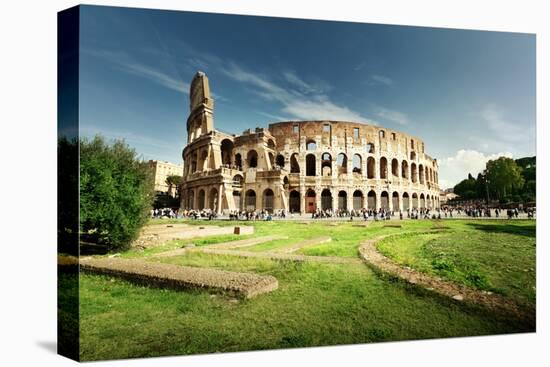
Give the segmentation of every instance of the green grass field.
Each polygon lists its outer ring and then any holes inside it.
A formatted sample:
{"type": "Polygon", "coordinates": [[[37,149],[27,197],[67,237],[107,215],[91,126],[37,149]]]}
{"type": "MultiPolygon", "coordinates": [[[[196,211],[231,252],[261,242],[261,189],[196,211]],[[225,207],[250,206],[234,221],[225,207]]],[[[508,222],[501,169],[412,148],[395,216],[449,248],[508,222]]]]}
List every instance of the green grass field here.
{"type": "MultiPolygon", "coordinates": [[[[299,252],[307,255],[357,257],[360,241],[386,234],[396,234],[379,244],[380,250],[398,262],[481,289],[491,290],[525,303],[535,303],[535,255],[535,223],[524,221],[457,221],[442,222],[448,229],[433,233],[427,233],[435,227],[433,221],[402,221],[402,228],[386,228],[381,221],[363,229],[344,222],[332,227],[325,222],[317,222],[307,225],[294,222],[255,222],[255,234],[241,237],[233,235],[183,241],[171,241],[160,247],[141,252],[129,251],[122,257],[139,257],[152,261],[272,275],[279,280],[279,290],[246,300],[201,291],[174,291],[138,286],[115,278],[84,274],[80,276],[80,322],[81,359],[86,360],[124,358],[361,343],[534,331],[533,326],[472,306],[438,296],[388,276],[379,275],[362,263],[341,264],[303,263],[207,254],[195,252],[168,258],[149,258],[155,253],[180,247],[187,242],[198,246],[244,238],[278,234],[288,236],[289,240],[278,240],[252,246],[246,251],[266,251],[284,247],[312,237],[331,236],[331,242],[303,249],[299,252]]],[[[235,222],[213,222],[208,224],[235,225],[235,222]]]]}

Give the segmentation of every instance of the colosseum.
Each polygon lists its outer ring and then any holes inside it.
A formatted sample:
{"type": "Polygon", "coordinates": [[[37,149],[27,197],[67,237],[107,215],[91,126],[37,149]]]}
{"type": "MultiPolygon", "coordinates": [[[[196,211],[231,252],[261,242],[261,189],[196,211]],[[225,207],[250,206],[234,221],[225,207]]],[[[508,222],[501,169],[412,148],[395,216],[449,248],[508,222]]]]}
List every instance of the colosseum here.
{"type": "Polygon", "coordinates": [[[199,71],[193,78],[190,88],[190,112],[187,122],[188,141],[183,151],[184,171],[181,195],[181,209],[211,209],[220,214],[233,210],[264,210],[270,212],[284,210],[288,213],[311,213],[317,210],[388,209],[394,212],[425,208],[439,208],[438,161],[426,154],[424,142],[416,137],[379,126],[361,123],[328,120],[316,121],[288,121],[269,124],[268,128],[248,129],[239,135],[226,133],[215,129],[213,116],[214,104],[210,91],[208,77],[199,71]]]}

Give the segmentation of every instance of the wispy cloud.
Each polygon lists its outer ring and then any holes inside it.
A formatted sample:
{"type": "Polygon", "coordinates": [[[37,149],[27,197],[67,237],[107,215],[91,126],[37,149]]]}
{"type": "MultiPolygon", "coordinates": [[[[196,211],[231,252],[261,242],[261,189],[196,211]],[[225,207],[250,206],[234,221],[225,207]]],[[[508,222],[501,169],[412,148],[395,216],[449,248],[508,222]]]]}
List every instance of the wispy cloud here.
{"type": "Polygon", "coordinates": [[[382,107],[378,107],[376,112],[377,116],[387,120],[390,121],[397,123],[401,125],[405,125],[409,123],[409,120],[407,115],[401,112],[394,110],[389,109],[382,107]]]}
{"type": "Polygon", "coordinates": [[[257,111],[258,114],[273,120],[278,121],[286,121],[290,120],[290,118],[274,114],[267,113],[262,111],[257,111]]]}
{"type": "Polygon", "coordinates": [[[469,173],[476,177],[478,173],[482,172],[485,168],[487,161],[496,159],[502,156],[511,157],[514,155],[510,152],[502,152],[490,154],[485,154],[476,150],[466,149],[461,149],[456,152],[454,156],[445,158],[439,161],[440,171],[440,185],[443,189],[452,187],[462,180],[467,178],[469,173]]]}
{"type": "Polygon", "coordinates": [[[370,84],[381,84],[387,86],[392,86],[394,82],[393,81],[392,79],[386,76],[381,75],[377,74],[374,74],[369,77],[370,84]]]}
{"type": "Polygon", "coordinates": [[[329,91],[331,87],[328,83],[320,80],[318,80],[312,83],[310,82],[306,82],[295,73],[290,71],[283,72],[283,76],[285,80],[298,89],[301,93],[308,94],[316,94],[325,93],[329,91]]]}
{"type": "Polygon", "coordinates": [[[84,52],[103,59],[121,70],[139,77],[147,79],[159,85],[178,92],[188,94],[190,85],[178,77],[154,67],[138,62],[129,55],[127,53],[104,50],[84,50],[84,52]]]}

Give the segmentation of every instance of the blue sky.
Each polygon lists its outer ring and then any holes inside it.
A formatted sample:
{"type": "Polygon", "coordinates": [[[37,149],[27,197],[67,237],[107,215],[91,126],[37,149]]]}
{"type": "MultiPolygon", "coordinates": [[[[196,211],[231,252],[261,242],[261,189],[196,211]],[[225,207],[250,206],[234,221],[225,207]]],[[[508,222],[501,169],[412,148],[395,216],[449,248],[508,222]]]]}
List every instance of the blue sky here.
{"type": "Polygon", "coordinates": [[[181,162],[181,151],[186,141],[185,123],[189,110],[189,84],[197,69],[207,73],[215,101],[215,128],[233,133],[277,121],[296,119],[323,119],[357,121],[380,125],[415,135],[425,140],[427,153],[439,160],[441,187],[452,186],[471,172],[475,174],[483,168],[487,160],[502,155],[517,157],[535,155],[535,36],[528,34],[459,30],[261,17],[240,16],[124,8],[84,6],[81,13],[80,127],[82,135],[91,136],[100,133],[109,138],[123,138],[145,158],[181,162]]]}

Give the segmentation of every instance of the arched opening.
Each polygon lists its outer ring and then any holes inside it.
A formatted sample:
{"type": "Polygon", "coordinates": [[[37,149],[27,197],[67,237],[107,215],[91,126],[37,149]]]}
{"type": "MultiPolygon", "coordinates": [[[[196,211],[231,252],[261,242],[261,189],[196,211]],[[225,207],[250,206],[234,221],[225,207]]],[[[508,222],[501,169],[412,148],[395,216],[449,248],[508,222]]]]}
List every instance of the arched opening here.
{"type": "Polygon", "coordinates": [[[214,210],[212,211],[217,211],[219,205],[218,198],[218,190],[214,188],[210,189],[209,198],[208,208],[214,210]]]}
{"type": "Polygon", "coordinates": [[[272,169],[274,168],[275,160],[274,154],[270,152],[269,151],[268,156],[269,162],[272,169]]]}
{"type": "Polygon", "coordinates": [[[268,148],[273,149],[275,149],[276,145],[275,147],[275,143],[273,139],[268,139],[267,144],[268,148]]]}
{"type": "Polygon", "coordinates": [[[392,175],[395,177],[399,177],[399,164],[397,159],[392,159],[392,175]]]}
{"type": "Polygon", "coordinates": [[[192,190],[190,190],[188,196],[187,205],[187,209],[194,209],[194,191],[192,190]]]}
{"type": "Polygon", "coordinates": [[[416,160],[416,153],[413,151],[411,151],[410,155],[410,159],[412,160],[416,160]]]}
{"type": "Polygon", "coordinates": [[[290,192],[289,197],[289,211],[292,213],[296,213],[300,212],[300,195],[298,191],[294,190],[290,192]]]}
{"type": "Polygon", "coordinates": [[[379,133],[379,137],[381,138],[385,138],[385,132],[384,130],[380,130],[379,133]]]}
{"type": "Polygon", "coordinates": [[[279,154],[278,154],[276,158],[276,165],[280,168],[284,168],[285,164],[285,159],[283,155],[279,154]]]}
{"type": "Polygon", "coordinates": [[[427,195],[426,198],[426,208],[428,209],[432,209],[432,199],[430,195],[427,195]]]}
{"type": "Polygon", "coordinates": [[[376,194],[374,190],[372,190],[368,192],[367,197],[367,201],[368,209],[373,210],[377,209],[376,208],[376,194]]]}
{"type": "Polygon", "coordinates": [[[316,147],[316,142],[313,140],[308,140],[306,144],[306,148],[308,151],[312,151],[316,150],[317,146],[316,147]]]}
{"type": "Polygon", "coordinates": [[[290,160],[290,165],[291,169],[290,172],[293,173],[298,173],[300,172],[300,168],[297,157],[297,153],[293,153],[290,160]]]}
{"type": "Polygon", "coordinates": [[[424,184],[424,168],[422,164],[420,164],[419,167],[419,180],[420,184],[424,184]]]}
{"type": "Polygon", "coordinates": [[[354,210],[358,210],[362,209],[363,205],[363,193],[359,190],[357,190],[353,192],[353,208],[354,210]]]}
{"type": "Polygon", "coordinates": [[[367,153],[373,154],[375,150],[375,145],[372,143],[367,143],[366,148],[367,153]]]}
{"type": "Polygon", "coordinates": [[[306,208],[306,212],[309,213],[314,213],[316,210],[316,194],[314,190],[310,189],[308,189],[306,193],[305,202],[306,208]]]}
{"type": "Polygon", "coordinates": [[[368,157],[367,162],[367,177],[370,179],[374,179],[375,177],[375,159],[372,157],[368,157]]]}
{"type": "Polygon", "coordinates": [[[423,193],[421,193],[420,196],[420,208],[424,209],[425,207],[425,197],[423,193]]]}
{"type": "Polygon", "coordinates": [[[245,196],[245,209],[248,211],[252,211],[256,210],[256,195],[255,191],[250,189],[251,190],[246,191],[245,196]]]}
{"type": "Polygon", "coordinates": [[[338,170],[338,174],[346,174],[347,172],[347,157],[344,153],[340,153],[337,157],[337,162],[336,162],[338,170]]]}
{"type": "Polygon", "coordinates": [[[235,175],[233,178],[232,186],[235,188],[242,188],[244,179],[242,175],[238,174],[239,175],[235,175]]]}
{"type": "Polygon", "coordinates": [[[331,176],[332,174],[332,158],[330,154],[328,153],[323,153],[321,157],[321,166],[322,176],[331,176]]]}
{"type": "Polygon", "coordinates": [[[264,192],[263,197],[263,210],[265,210],[270,213],[273,213],[274,205],[274,194],[272,190],[267,188],[264,192]]]}
{"type": "Polygon", "coordinates": [[[408,180],[409,176],[408,164],[406,160],[403,160],[401,166],[401,177],[408,180]]]}
{"type": "Polygon", "coordinates": [[[205,150],[204,149],[201,153],[200,159],[199,162],[199,168],[202,172],[203,171],[207,170],[208,166],[208,152],[205,150]]]}
{"type": "Polygon", "coordinates": [[[417,171],[417,167],[415,163],[412,163],[411,166],[411,179],[413,183],[416,183],[418,179],[417,171]]]}
{"type": "Polygon", "coordinates": [[[283,181],[283,188],[286,190],[288,190],[289,186],[289,180],[288,176],[284,176],[283,181]]]}
{"type": "Polygon", "coordinates": [[[381,208],[386,209],[390,208],[389,207],[389,197],[388,192],[384,191],[381,194],[381,208]]]}
{"type": "Polygon", "coordinates": [[[406,211],[410,209],[410,205],[409,194],[405,192],[404,194],[403,192],[403,210],[406,211]]]}
{"type": "Polygon", "coordinates": [[[394,191],[392,195],[392,207],[394,211],[398,211],[399,209],[399,196],[398,192],[394,191]]]}
{"type": "Polygon", "coordinates": [[[338,209],[342,210],[346,210],[347,208],[347,195],[346,191],[342,191],[344,190],[338,192],[338,209]]]}
{"type": "Polygon", "coordinates": [[[235,166],[238,168],[236,169],[242,170],[242,160],[241,153],[240,155],[239,153],[235,155],[235,166]]]}
{"type": "Polygon", "coordinates": [[[233,149],[234,145],[232,141],[228,139],[223,139],[225,140],[222,140],[220,149],[221,149],[222,160],[222,164],[227,165],[231,165],[231,160],[233,153],[233,149]]]}
{"type": "Polygon", "coordinates": [[[352,172],[354,173],[361,174],[362,172],[362,159],[360,155],[358,154],[354,154],[352,160],[352,172]]]}
{"type": "Polygon", "coordinates": [[[383,179],[387,179],[387,159],[384,157],[383,156],[380,160],[380,178],[383,179]]]}
{"type": "Polygon", "coordinates": [[[233,191],[232,196],[233,196],[233,200],[235,205],[235,208],[240,211],[241,209],[241,192],[239,191],[233,191]]]}
{"type": "Polygon", "coordinates": [[[328,210],[332,209],[332,194],[330,190],[328,189],[324,189],[321,194],[321,206],[322,210],[328,210]]]}
{"type": "Polygon", "coordinates": [[[205,192],[202,188],[199,192],[198,197],[198,210],[203,210],[205,207],[205,192]]]}
{"type": "Polygon", "coordinates": [[[416,193],[413,193],[412,196],[412,208],[414,209],[418,209],[418,197],[416,193]]]}
{"type": "Polygon", "coordinates": [[[247,154],[247,159],[248,167],[251,168],[256,168],[258,165],[258,156],[256,151],[254,150],[250,150],[247,154]]]}
{"type": "Polygon", "coordinates": [[[315,176],[316,174],[316,159],[314,154],[308,154],[306,157],[306,176],[315,176]]]}

